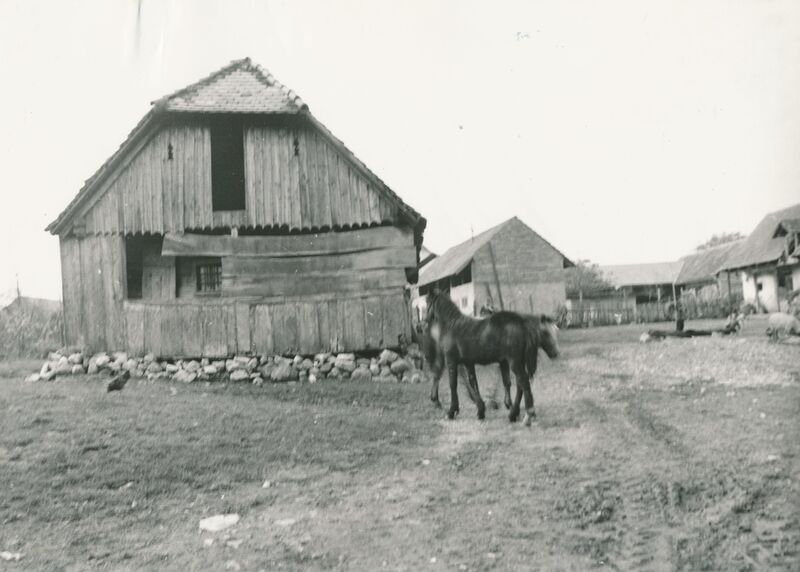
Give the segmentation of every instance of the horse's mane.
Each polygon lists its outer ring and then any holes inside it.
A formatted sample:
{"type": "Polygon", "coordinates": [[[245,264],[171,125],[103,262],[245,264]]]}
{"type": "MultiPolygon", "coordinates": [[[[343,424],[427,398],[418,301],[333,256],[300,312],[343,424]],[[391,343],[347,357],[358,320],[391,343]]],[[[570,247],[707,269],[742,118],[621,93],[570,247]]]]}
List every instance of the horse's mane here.
{"type": "Polygon", "coordinates": [[[436,319],[445,325],[451,325],[466,318],[449,296],[439,293],[433,293],[431,296],[430,306],[434,308],[434,312],[437,318],[436,319]]]}

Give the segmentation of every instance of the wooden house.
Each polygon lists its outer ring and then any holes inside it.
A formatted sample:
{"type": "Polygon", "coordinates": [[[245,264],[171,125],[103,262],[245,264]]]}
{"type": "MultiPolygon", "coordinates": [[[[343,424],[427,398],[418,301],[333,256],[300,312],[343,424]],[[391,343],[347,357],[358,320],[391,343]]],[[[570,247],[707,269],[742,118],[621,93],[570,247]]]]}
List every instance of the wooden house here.
{"type": "Polygon", "coordinates": [[[722,270],[737,275],[741,283],[744,300],[755,305],[761,311],[771,312],[788,309],[792,293],[800,287],[800,203],[787,208],[767,214],[749,235],[731,251],[724,264],[722,270]]]}
{"type": "Polygon", "coordinates": [[[309,112],[306,104],[264,69],[243,58],[197,82],[157,101],[113,155],[102,165],[47,230],[60,237],[66,342],[99,350],[122,349],[135,353],[152,352],[160,356],[224,356],[239,353],[274,353],[358,350],[398,345],[398,336],[411,333],[410,310],[405,294],[407,281],[414,281],[426,220],[393,192],[309,112]]]}
{"type": "Polygon", "coordinates": [[[433,259],[420,269],[417,298],[412,302],[418,317],[423,313],[425,300],[423,296],[434,289],[446,291],[465,314],[478,316],[482,308],[503,309],[527,313],[538,312],[553,313],[566,299],[564,268],[574,265],[562,253],[518,218],[514,217],[449,249],[433,259]]]}

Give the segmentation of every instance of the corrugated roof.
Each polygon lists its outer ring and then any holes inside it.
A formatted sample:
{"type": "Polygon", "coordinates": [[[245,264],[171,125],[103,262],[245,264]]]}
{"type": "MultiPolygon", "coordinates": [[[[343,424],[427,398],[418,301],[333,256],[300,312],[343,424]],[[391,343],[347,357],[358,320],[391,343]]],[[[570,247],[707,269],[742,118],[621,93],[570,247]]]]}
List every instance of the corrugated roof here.
{"type": "Polygon", "coordinates": [[[601,266],[600,268],[605,279],[616,288],[627,286],[648,286],[675,283],[683,265],[683,261],[671,262],[619,265],[601,266]]]}
{"type": "Polygon", "coordinates": [[[744,239],[740,239],[735,241],[700,251],[694,254],[688,255],[682,258],[683,265],[677,279],[677,284],[686,284],[709,281],[713,281],[717,273],[723,268],[730,253],[742,243],[744,239]]]}
{"type": "Polygon", "coordinates": [[[235,61],[195,83],[153,102],[153,106],[132,131],[112,156],[91,176],[69,204],[45,230],[57,234],[87,198],[95,192],[102,181],[123,159],[127,151],[138,141],[153,134],[160,118],[166,114],[187,112],[206,113],[294,114],[304,117],[378,187],[410,220],[414,226],[416,242],[420,244],[426,223],[424,217],[404,201],[348,149],[341,140],[337,138],[309,112],[308,107],[297,94],[284,86],[268,71],[246,58],[235,61]]]}
{"type": "Polygon", "coordinates": [[[782,253],[786,243],[783,237],[774,237],[776,229],[781,223],[790,221],[800,218],[800,203],[766,215],[747,238],[738,245],[730,254],[724,265],[724,269],[734,269],[774,262],[778,260],[782,253]]]}

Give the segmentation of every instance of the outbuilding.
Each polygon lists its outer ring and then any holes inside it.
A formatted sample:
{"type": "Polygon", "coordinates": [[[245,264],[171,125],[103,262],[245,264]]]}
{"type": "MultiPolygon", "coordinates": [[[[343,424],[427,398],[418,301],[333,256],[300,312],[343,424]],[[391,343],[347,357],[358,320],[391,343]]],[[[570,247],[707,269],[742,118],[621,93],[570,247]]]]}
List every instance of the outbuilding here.
{"type": "Polygon", "coordinates": [[[410,309],[405,292],[407,283],[415,281],[426,220],[388,187],[312,115],[302,99],[249,59],[238,60],[195,83],[157,101],[118,149],[88,181],[64,211],[46,228],[60,240],[66,343],[96,350],[123,349],[136,354],[151,352],[159,356],[213,357],[242,353],[275,353],[359,350],[397,345],[400,337],[411,333],[410,309]]]}

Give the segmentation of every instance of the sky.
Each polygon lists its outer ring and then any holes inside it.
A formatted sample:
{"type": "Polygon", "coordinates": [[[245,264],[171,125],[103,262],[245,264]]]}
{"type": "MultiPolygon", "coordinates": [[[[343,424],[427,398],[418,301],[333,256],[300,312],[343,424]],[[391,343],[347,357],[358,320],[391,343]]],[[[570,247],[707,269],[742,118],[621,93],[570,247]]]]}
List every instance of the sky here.
{"type": "Polygon", "coordinates": [[[76,1],[0,0],[0,171],[4,180],[0,213],[0,294],[19,282],[23,295],[61,298],[58,240],[44,231],[101,164],[115,151],[155,99],[200,79],[233,60],[249,56],[301,96],[313,114],[409,204],[429,220],[424,245],[437,253],[515,215],[573,260],[587,259],[602,265],[676,260],[718,232],[749,232],[766,213],[800,202],[800,3],[793,0],[557,1],[372,0],[76,1]]]}

